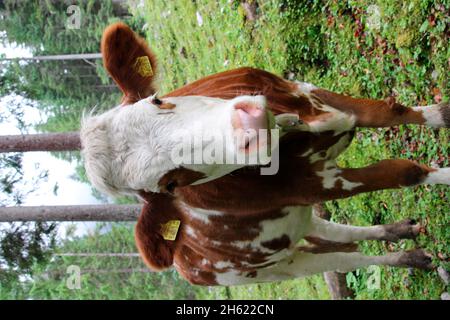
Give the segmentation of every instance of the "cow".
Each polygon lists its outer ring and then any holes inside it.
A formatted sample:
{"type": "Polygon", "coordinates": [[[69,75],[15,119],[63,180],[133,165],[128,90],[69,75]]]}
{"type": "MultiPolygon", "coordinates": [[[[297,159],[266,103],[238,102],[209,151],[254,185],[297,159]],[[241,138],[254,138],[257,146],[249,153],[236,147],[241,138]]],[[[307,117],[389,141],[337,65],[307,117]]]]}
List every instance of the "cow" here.
{"type": "MultiPolygon", "coordinates": [[[[117,23],[105,28],[101,43],[104,66],[123,93],[123,99],[119,105],[101,114],[89,113],[83,116],[80,133],[87,176],[97,189],[112,196],[134,195],[144,203],[135,228],[135,242],[142,258],[151,270],[160,271],[173,267],[193,285],[235,285],[286,280],[328,271],[347,272],[372,265],[382,265],[428,269],[432,267],[430,254],[421,249],[370,256],[357,252],[351,244],[363,240],[395,240],[416,238],[422,226],[411,219],[387,225],[361,226],[343,225],[325,220],[314,214],[314,205],[367,192],[420,185],[450,184],[450,168],[435,168],[404,159],[384,160],[363,168],[341,168],[335,160],[349,145],[357,127],[378,128],[406,124],[424,125],[439,128],[450,126],[450,108],[448,102],[426,106],[407,107],[390,98],[379,100],[356,98],[334,93],[305,82],[289,81],[266,71],[248,67],[244,67],[208,76],[161,96],[157,94],[158,67],[156,57],[144,40],[123,23],[117,23]],[[218,142],[220,137],[235,137],[225,141],[224,149],[233,156],[254,154],[264,143],[269,154],[269,162],[263,159],[250,163],[194,162],[181,164],[174,160],[173,152],[185,137],[196,136],[200,133],[212,132],[209,141],[218,142]],[[234,136],[251,131],[279,131],[278,140],[267,134],[239,139],[234,136]],[[262,174],[261,169],[272,165],[277,153],[278,168],[274,174],[262,174]]],[[[186,152],[204,151],[205,146],[200,144],[186,152]]]]}

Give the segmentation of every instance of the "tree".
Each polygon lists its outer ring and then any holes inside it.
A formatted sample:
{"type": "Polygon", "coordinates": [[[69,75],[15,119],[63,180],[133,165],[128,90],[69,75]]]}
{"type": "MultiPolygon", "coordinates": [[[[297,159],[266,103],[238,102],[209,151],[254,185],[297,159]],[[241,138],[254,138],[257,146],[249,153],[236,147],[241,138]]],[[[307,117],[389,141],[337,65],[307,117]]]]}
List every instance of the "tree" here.
{"type": "Polygon", "coordinates": [[[38,107],[48,114],[48,122],[37,127],[40,131],[53,132],[78,129],[80,116],[83,110],[95,107],[101,110],[115,105],[118,100],[119,92],[107,75],[98,56],[75,60],[68,60],[66,55],[63,60],[45,60],[47,55],[87,54],[99,52],[101,35],[105,27],[121,18],[131,26],[142,26],[142,23],[127,15],[127,9],[123,1],[110,0],[58,1],[54,0],[24,1],[4,0],[0,9],[0,30],[6,34],[1,40],[6,43],[14,43],[24,46],[30,50],[34,56],[41,56],[39,61],[27,62],[3,61],[0,74],[0,94],[15,93],[40,102],[38,107]],[[71,4],[78,7],[80,15],[80,28],[70,28],[67,24],[72,15],[67,10],[71,4]]]}
{"type": "MultiPolygon", "coordinates": [[[[354,292],[347,287],[346,279],[346,275],[347,274],[333,271],[328,272],[324,272],[323,275],[329,291],[331,296],[333,300],[341,300],[354,297],[354,292]]],[[[330,220],[331,216],[331,212],[328,211],[323,204],[317,204],[313,206],[314,213],[323,219],[330,220]]]]}
{"type": "Polygon", "coordinates": [[[134,241],[133,229],[134,225],[126,222],[109,224],[99,223],[96,228],[82,237],[67,237],[60,242],[55,250],[55,254],[48,264],[37,267],[33,272],[34,276],[24,284],[30,299],[192,299],[196,297],[197,292],[207,293],[208,288],[204,287],[192,286],[173,269],[161,272],[151,272],[139,257],[135,256],[136,248],[134,241]],[[74,265],[79,270],[81,278],[79,289],[70,289],[67,285],[67,281],[74,276],[73,269],[74,265]],[[119,258],[115,255],[123,255],[127,258],[119,258]],[[110,252],[115,254],[110,256],[110,252]]]}
{"type": "MultiPolygon", "coordinates": [[[[47,263],[52,249],[55,245],[56,229],[56,224],[45,222],[14,222],[0,225],[0,299],[10,291],[16,292],[16,296],[23,294],[22,287],[17,285],[21,278],[31,275],[33,266],[47,263]]],[[[46,172],[40,172],[31,183],[31,188],[24,189],[20,184],[23,178],[22,161],[22,153],[0,154],[0,187],[2,191],[0,201],[1,208],[6,205],[18,205],[22,203],[24,197],[36,189],[39,181],[46,178],[46,172]]]]}
{"type": "Polygon", "coordinates": [[[113,253],[109,252],[111,253],[55,253],[54,256],[65,257],[118,257],[122,258],[139,257],[139,253],[113,253]]]}
{"type": "Polygon", "coordinates": [[[111,0],[104,1],[98,0],[71,1],[52,0],[26,1],[4,0],[4,8],[1,12],[0,29],[5,31],[8,41],[27,46],[36,55],[53,54],[97,52],[102,32],[105,27],[113,21],[117,20],[115,11],[111,0]],[[76,4],[80,14],[80,28],[67,27],[72,14],[67,10],[71,4],[76,4]]]}

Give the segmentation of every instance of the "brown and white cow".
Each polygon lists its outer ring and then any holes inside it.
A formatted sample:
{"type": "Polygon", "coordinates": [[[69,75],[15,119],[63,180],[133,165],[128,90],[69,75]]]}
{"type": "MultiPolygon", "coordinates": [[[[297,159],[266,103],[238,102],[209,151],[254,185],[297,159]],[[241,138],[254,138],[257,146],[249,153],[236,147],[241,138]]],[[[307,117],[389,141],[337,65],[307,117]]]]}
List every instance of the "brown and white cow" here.
{"type": "MultiPolygon", "coordinates": [[[[307,83],[287,81],[266,71],[250,68],[241,68],[209,76],[157,98],[154,78],[157,73],[156,59],[144,41],[137,36],[124,24],[118,23],[106,28],[102,41],[103,64],[125,95],[120,105],[102,114],[84,116],[81,132],[84,159],[88,176],[96,188],[111,195],[134,194],[145,201],[135,232],[137,246],[147,265],[154,270],[162,270],[174,266],[180,274],[192,283],[203,285],[231,285],[290,279],[332,270],[347,271],[371,265],[428,268],[432,265],[429,255],[419,249],[407,252],[390,253],[382,256],[367,256],[357,252],[347,252],[345,244],[363,240],[396,240],[416,237],[420,226],[411,220],[388,225],[360,227],[327,222],[313,214],[312,205],[329,200],[348,197],[364,192],[426,184],[450,184],[450,168],[436,169],[407,160],[384,160],[364,168],[340,168],[335,159],[350,144],[356,127],[385,127],[403,124],[427,125],[436,128],[450,126],[450,109],[448,104],[408,108],[391,99],[383,100],[358,99],[330,92],[307,83]],[[207,131],[224,136],[232,136],[237,130],[281,128],[278,145],[279,169],[275,175],[262,175],[260,169],[268,163],[247,165],[212,163],[197,163],[181,165],[173,161],[171,154],[183,137],[207,131]],[[167,239],[162,228],[170,221],[180,222],[178,233],[173,234],[174,240],[167,239]],[[298,245],[301,239],[309,240],[309,245],[298,245]]],[[[250,154],[249,141],[240,146],[233,140],[224,145],[226,152],[250,154]]]]}

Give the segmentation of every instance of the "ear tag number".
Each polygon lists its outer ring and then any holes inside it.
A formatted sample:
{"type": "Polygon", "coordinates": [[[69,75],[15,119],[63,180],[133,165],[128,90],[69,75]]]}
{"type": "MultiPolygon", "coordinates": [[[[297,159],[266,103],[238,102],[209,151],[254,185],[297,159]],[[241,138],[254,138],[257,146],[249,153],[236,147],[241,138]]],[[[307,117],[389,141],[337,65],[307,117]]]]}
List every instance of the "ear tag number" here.
{"type": "Polygon", "coordinates": [[[148,56],[142,56],[137,58],[136,58],[135,62],[133,65],[133,69],[143,77],[147,77],[153,75],[152,67],[149,59],[148,56]]]}
{"type": "Polygon", "coordinates": [[[161,229],[160,233],[165,240],[169,240],[174,241],[176,238],[180,225],[181,221],[179,220],[171,220],[166,223],[161,225],[161,229]]]}

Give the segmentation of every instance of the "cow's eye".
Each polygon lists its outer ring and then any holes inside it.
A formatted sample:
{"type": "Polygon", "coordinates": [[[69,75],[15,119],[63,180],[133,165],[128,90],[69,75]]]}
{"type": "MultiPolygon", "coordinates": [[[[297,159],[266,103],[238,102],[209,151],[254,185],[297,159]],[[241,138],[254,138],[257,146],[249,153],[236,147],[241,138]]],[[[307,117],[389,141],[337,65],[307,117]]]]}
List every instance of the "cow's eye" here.
{"type": "Polygon", "coordinates": [[[166,191],[171,194],[173,194],[174,191],[177,186],[177,185],[176,181],[169,181],[171,182],[167,183],[166,187],[166,191]]]}
{"type": "Polygon", "coordinates": [[[152,100],[151,102],[154,104],[159,106],[163,104],[163,103],[160,99],[155,96],[152,100]]]}

